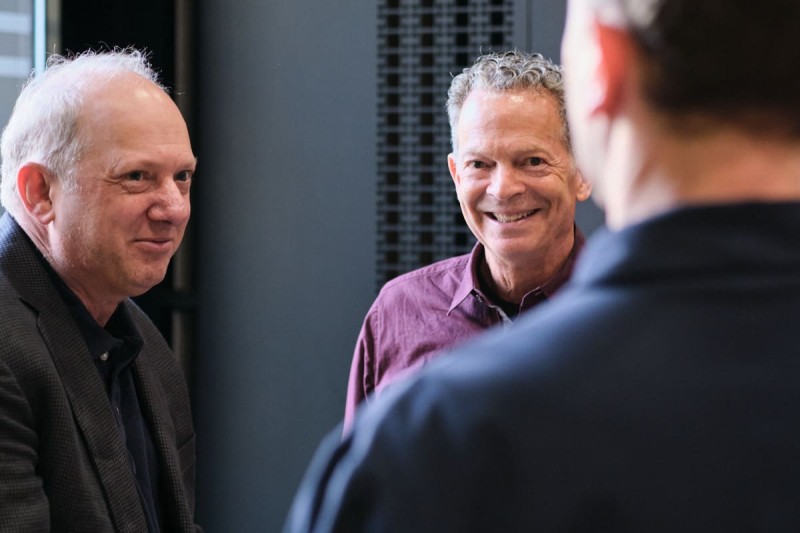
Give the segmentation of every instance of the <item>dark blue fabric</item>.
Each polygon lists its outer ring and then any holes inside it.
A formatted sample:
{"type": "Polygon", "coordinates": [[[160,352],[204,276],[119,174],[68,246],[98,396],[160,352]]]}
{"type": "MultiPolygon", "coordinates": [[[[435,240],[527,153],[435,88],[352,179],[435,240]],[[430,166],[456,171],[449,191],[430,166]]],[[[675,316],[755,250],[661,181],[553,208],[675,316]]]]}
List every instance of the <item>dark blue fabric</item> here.
{"type": "Polygon", "coordinates": [[[286,523],[286,532],[370,532],[691,531],[800,531],[800,332],[800,203],[752,204],[680,209],[618,232],[603,232],[590,238],[571,281],[556,297],[523,317],[509,330],[490,333],[429,365],[419,376],[399,385],[360,412],[352,431],[340,442],[336,430],[319,450],[304,479],[286,523]]]}
{"type": "Polygon", "coordinates": [[[110,400],[114,409],[116,418],[131,459],[131,466],[134,473],[150,531],[156,532],[160,531],[159,464],[150,430],[144,419],[134,384],[131,365],[141,349],[142,342],[124,308],[118,308],[106,326],[106,330],[114,334],[114,345],[110,350],[108,360],[104,362],[99,358],[95,358],[95,363],[107,381],[110,400]]]}

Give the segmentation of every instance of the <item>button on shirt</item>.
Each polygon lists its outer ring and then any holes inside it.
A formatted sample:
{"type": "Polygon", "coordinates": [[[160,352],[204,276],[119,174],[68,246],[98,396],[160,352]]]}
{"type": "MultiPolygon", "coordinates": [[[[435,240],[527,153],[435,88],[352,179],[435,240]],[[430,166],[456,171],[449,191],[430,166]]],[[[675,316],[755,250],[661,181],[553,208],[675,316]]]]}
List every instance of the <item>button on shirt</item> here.
{"type": "MultiPolygon", "coordinates": [[[[481,289],[478,272],[484,256],[484,248],[479,242],[469,254],[447,259],[402,275],[388,282],[382,289],[365,318],[356,346],[349,378],[345,414],[345,428],[350,426],[358,404],[396,380],[417,370],[427,361],[446,350],[495,325],[512,323],[508,314],[481,289]]],[[[547,300],[569,279],[578,253],[584,244],[585,239],[576,225],[574,244],[568,257],[553,277],[544,284],[524,295],[519,308],[521,313],[547,300]]]]}
{"type": "Polygon", "coordinates": [[[143,342],[125,307],[120,305],[103,329],[94,319],[82,303],[45,261],[41,258],[75,321],[85,341],[105,386],[120,435],[127,449],[130,463],[150,532],[160,531],[159,486],[160,466],[151,434],[140,407],[131,366],[141,349],[143,342]]]}

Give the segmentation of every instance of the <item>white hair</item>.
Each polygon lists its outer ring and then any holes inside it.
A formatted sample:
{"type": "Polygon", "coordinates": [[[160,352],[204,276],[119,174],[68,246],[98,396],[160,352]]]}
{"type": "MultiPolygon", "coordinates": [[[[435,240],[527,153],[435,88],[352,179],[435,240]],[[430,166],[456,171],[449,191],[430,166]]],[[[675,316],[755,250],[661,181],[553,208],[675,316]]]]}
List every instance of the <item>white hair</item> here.
{"type": "Polygon", "coordinates": [[[2,160],[0,183],[0,203],[10,213],[15,216],[21,206],[16,184],[18,171],[23,165],[32,162],[42,165],[68,189],[77,187],[75,167],[83,148],[83,139],[77,133],[77,121],[86,95],[91,88],[125,74],[136,74],[154,83],[166,91],[158,81],[157,73],[152,69],[145,53],[132,48],[103,52],[88,51],[73,57],[54,55],[49,58],[44,71],[29,78],[19,96],[0,140],[0,156],[2,160]]]}

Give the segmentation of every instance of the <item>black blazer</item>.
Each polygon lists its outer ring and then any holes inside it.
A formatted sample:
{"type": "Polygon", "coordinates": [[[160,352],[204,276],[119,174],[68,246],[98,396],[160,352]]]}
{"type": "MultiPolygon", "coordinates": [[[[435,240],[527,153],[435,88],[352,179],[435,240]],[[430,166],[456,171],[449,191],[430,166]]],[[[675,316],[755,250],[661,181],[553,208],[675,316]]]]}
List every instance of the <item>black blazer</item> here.
{"type": "Polygon", "coordinates": [[[618,232],[592,236],[571,281],[554,299],[532,311],[507,332],[495,332],[432,363],[416,378],[389,390],[359,414],[353,431],[341,443],[335,431],[309,469],[285,529],[291,532],[571,532],[800,531],[800,203],[738,205],[682,209],[618,232]]]}
{"type": "MultiPolygon", "coordinates": [[[[104,386],[80,333],[27,237],[7,213],[0,220],[0,531],[37,531],[146,532],[147,526],[124,444],[121,440],[104,386]]],[[[145,343],[132,368],[138,395],[161,462],[161,491],[166,531],[194,531],[195,438],[186,386],[179,365],[154,325],[133,302],[124,302],[145,343]]]]}

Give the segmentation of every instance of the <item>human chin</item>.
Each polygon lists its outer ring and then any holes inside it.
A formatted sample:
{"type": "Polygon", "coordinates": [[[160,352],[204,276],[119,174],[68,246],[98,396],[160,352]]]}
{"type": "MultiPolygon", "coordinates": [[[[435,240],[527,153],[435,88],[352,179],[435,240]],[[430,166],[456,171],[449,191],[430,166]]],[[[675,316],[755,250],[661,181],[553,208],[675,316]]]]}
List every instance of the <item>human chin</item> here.
{"type": "Polygon", "coordinates": [[[166,266],[161,266],[149,265],[146,269],[141,269],[131,276],[131,281],[132,291],[136,291],[130,296],[137,296],[146,292],[163,281],[166,276],[167,271],[166,266]]]}
{"type": "Polygon", "coordinates": [[[523,239],[492,239],[490,238],[483,243],[488,255],[493,256],[494,261],[489,261],[511,265],[516,264],[520,265],[525,264],[531,260],[531,255],[535,247],[529,242],[523,239]]]}

